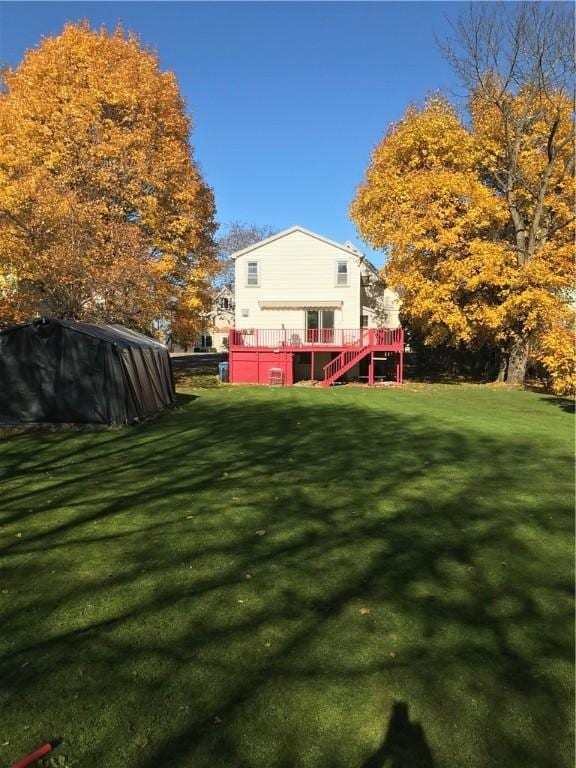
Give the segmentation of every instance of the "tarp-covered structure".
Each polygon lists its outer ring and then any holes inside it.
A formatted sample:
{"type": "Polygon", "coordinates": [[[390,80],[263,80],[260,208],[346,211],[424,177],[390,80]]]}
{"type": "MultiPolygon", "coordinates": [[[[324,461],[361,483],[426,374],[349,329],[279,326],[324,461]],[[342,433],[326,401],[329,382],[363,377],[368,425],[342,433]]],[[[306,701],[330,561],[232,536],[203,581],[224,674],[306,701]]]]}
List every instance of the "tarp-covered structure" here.
{"type": "Polygon", "coordinates": [[[74,423],[120,425],[135,422],[176,403],[169,350],[161,343],[139,333],[117,325],[97,325],[70,321],[41,318],[28,323],[0,331],[0,424],[74,423]]]}

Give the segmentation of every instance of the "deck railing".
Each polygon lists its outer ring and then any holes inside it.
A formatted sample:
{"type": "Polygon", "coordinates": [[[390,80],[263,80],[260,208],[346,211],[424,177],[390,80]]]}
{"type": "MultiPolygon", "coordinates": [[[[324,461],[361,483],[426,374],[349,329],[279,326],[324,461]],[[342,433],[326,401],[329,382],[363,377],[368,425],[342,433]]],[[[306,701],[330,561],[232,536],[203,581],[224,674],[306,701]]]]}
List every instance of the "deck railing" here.
{"type": "Polygon", "coordinates": [[[332,348],[376,346],[399,350],[403,348],[403,328],[356,329],[281,329],[234,329],[230,331],[229,342],[229,348],[283,348],[296,349],[304,347],[321,347],[332,348]]]}

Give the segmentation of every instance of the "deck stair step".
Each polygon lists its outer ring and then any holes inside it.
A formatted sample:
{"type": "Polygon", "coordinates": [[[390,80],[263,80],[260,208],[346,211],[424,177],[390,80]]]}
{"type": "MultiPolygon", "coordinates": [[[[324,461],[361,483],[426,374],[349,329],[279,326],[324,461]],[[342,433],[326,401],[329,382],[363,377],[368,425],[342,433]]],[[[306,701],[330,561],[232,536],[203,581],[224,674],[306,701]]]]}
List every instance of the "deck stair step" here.
{"type": "Polygon", "coordinates": [[[332,384],[345,373],[367,355],[371,351],[368,345],[363,347],[343,351],[328,364],[323,368],[324,374],[324,379],[321,383],[321,386],[326,387],[332,384]]]}

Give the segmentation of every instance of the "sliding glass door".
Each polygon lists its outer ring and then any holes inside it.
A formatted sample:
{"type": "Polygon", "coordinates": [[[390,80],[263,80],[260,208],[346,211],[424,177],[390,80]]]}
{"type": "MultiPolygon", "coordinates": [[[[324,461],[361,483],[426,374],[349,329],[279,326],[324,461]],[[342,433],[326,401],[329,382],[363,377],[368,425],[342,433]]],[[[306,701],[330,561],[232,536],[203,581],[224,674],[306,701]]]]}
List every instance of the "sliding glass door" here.
{"type": "Polygon", "coordinates": [[[334,341],[334,310],[308,310],[306,313],[306,334],[308,343],[313,343],[332,344],[334,341]]]}

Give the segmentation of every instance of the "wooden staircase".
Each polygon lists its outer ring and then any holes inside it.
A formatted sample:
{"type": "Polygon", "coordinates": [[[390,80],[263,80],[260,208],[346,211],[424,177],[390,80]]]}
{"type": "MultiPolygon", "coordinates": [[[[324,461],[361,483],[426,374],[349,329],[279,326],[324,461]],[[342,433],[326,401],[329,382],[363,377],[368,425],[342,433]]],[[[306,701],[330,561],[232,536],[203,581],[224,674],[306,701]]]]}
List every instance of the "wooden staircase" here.
{"type": "Polygon", "coordinates": [[[346,350],[341,353],[323,368],[324,374],[324,380],[319,383],[322,387],[328,387],[368,354],[370,351],[370,346],[366,346],[359,349],[346,350]]]}

